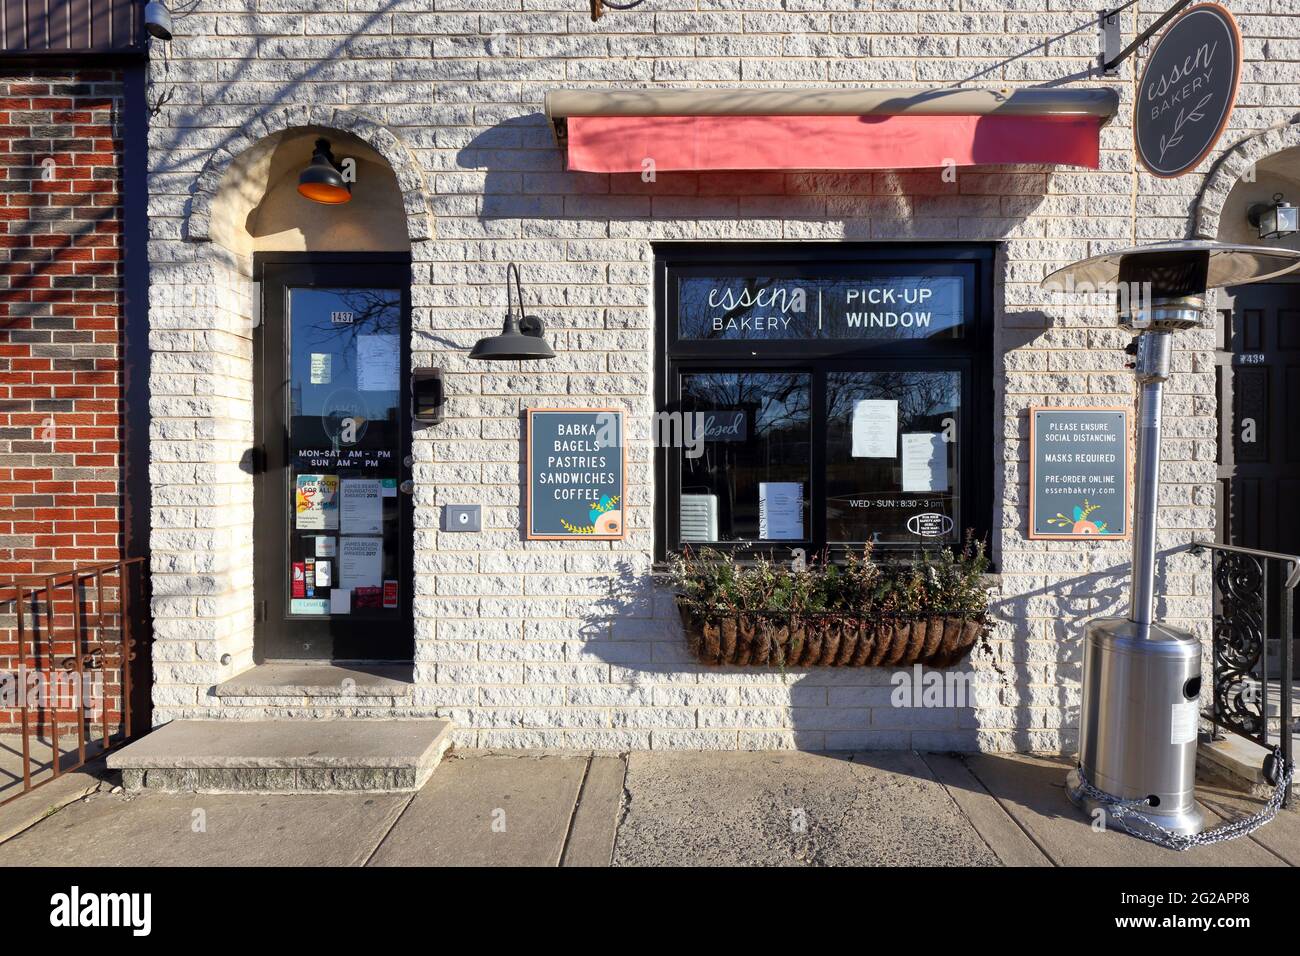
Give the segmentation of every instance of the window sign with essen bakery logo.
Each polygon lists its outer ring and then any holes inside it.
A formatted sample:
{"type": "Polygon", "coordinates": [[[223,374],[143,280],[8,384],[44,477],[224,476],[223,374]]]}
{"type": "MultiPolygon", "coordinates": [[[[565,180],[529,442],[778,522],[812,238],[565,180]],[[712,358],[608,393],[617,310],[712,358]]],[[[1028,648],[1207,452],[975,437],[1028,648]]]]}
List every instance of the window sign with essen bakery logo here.
{"type": "Polygon", "coordinates": [[[867,274],[781,278],[766,276],[689,276],[681,278],[678,289],[678,339],[683,340],[887,340],[961,338],[965,316],[962,275],[867,274]]]}

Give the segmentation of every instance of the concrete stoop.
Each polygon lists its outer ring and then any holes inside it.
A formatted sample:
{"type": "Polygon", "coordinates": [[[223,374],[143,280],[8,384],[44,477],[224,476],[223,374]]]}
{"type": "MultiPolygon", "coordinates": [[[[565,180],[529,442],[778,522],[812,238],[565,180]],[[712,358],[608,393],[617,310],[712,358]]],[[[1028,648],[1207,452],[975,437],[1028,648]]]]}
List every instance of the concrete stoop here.
{"type": "Polygon", "coordinates": [[[307,719],[382,719],[401,718],[414,709],[412,665],[358,662],[353,664],[272,662],[258,665],[224,681],[214,688],[213,694],[236,719],[292,720],[307,719]]]}
{"type": "MultiPolygon", "coordinates": [[[[1235,788],[1246,792],[1253,796],[1265,799],[1274,792],[1274,787],[1265,780],[1262,769],[1264,759],[1268,752],[1257,744],[1234,734],[1227,734],[1223,740],[1209,741],[1202,740],[1197,747],[1197,763],[1201,770],[1235,788]]],[[[1292,779],[1292,794],[1300,792],[1300,780],[1292,779]]]]}
{"type": "Polygon", "coordinates": [[[121,772],[123,785],[127,790],[154,789],[173,792],[259,793],[401,792],[421,789],[451,744],[451,721],[429,720],[176,720],[108,756],[108,768],[121,772]]]}

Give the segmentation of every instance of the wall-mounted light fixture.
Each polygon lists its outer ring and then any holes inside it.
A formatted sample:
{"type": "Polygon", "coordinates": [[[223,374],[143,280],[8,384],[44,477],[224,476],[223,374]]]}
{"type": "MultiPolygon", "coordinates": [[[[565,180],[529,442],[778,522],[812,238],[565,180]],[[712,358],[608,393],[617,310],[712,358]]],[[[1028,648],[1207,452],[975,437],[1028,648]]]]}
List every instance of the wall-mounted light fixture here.
{"type": "Polygon", "coordinates": [[[416,422],[422,424],[438,424],[443,421],[444,411],[444,392],[441,368],[419,368],[412,370],[412,379],[413,417],[416,422]]]}
{"type": "Polygon", "coordinates": [[[329,139],[321,138],[316,141],[311,161],[299,176],[298,192],[307,199],[324,204],[340,204],[349,202],[351,198],[351,185],[344,180],[340,168],[331,151],[329,139]]]}
{"type": "Polygon", "coordinates": [[[595,22],[599,20],[603,13],[605,8],[624,11],[634,9],[642,4],[646,0],[627,0],[627,2],[618,2],[618,0],[590,0],[591,21],[595,22]]]}
{"type": "Polygon", "coordinates": [[[484,360],[537,360],[554,358],[555,354],[544,339],[545,326],[540,318],[524,314],[523,298],[518,267],[512,262],[507,269],[507,312],[501,334],[480,339],[471,350],[469,358],[484,360]],[[516,318],[511,307],[510,282],[512,274],[520,306],[520,316],[516,318]]]}
{"type": "Polygon", "coordinates": [[[145,5],[144,17],[146,31],[153,37],[162,41],[170,41],[173,36],[171,15],[169,10],[162,0],[151,0],[145,5]]]}
{"type": "Polygon", "coordinates": [[[1259,238],[1267,240],[1283,238],[1294,234],[1300,230],[1300,208],[1283,200],[1282,193],[1275,193],[1271,202],[1253,203],[1248,210],[1247,217],[1250,224],[1259,230],[1259,238]]]}

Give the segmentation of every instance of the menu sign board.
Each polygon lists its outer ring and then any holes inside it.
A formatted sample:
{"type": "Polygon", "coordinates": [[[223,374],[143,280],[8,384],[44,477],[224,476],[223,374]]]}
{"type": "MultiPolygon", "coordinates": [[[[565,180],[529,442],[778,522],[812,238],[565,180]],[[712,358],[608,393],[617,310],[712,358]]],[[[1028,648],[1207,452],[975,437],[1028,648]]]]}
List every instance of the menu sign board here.
{"type": "Polygon", "coordinates": [[[1240,33],[1231,12],[1214,2],[1193,5],[1168,28],[1148,60],[1135,97],[1134,134],[1137,154],[1144,167],[1157,176],[1170,179],[1191,171],[1213,149],[1227,123],[1236,98],[1242,61],[1240,33]]]}
{"type": "Polygon", "coordinates": [[[678,335],[683,340],[832,340],[960,338],[964,321],[964,277],[957,275],[867,275],[859,277],[800,277],[796,278],[685,276],[678,281],[678,335]]]}
{"type": "Polygon", "coordinates": [[[624,538],[625,468],[623,413],[616,409],[528,409],[526,430],[527,476],[526,538],[533,539],[618,540],[624,538]]]}
{"type": "Polygon", "coordinates": [[[1130,534],[1129,413],[1126,408],[1037,408],[1030,408],[1030,517],[1029,538],[1034,539],[1071,539],[1093,536],[1123,539],[1130,534]]]}

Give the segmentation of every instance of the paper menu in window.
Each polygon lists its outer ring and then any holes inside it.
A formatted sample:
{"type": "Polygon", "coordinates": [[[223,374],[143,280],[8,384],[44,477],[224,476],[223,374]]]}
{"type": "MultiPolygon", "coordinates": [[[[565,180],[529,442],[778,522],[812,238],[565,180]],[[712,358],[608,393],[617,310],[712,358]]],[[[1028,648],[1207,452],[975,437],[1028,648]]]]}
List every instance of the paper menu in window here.
{"type": "Polygon", "coordinates": [[[902,438],[902,490],[906,492],[939,492],[949,490],[946,445],[940,433],[903,433],[902,438]]]}
{"type": "Polygon", "coordinates": [[[400,353],[397,334],[376,334],[372,335],[358,335],[356,341],[356,378],[358,391],[398,391],[400,353]]]}
{"type": "Polygon", "coordinates": [[[341,537],[340,542],[338,581],[336,587],[346,590],[352,590],[365,587],[378,587],[382,585],[382,537],[341,537]]]}
{"type": "Polygon", "coordinates": [[[310,353],[310,383],[314,385],[326,385],[331,383],[332,377],[332,353],[310,353]]]}
{"type": "Polygon", "coordinates": [[[341,481],[340,502],[340,529],[343,534],[378,534],[382,532],[382,503],[381,480],[363,479],[345,479],[341,481]]]}
{"type": "Polygon", "coordinates": [[[858,400],[854,405],[851,423],[852,445],[851,456],[857,458],[898,458],[898,402],[894,400],[858,400]]]}
{"type": "Polygon", "coordinates": [[[801,540],[805,537],[803,527],[803,484],[799,482],[759,482],[759,538],[765,540],[801,540]]]}

